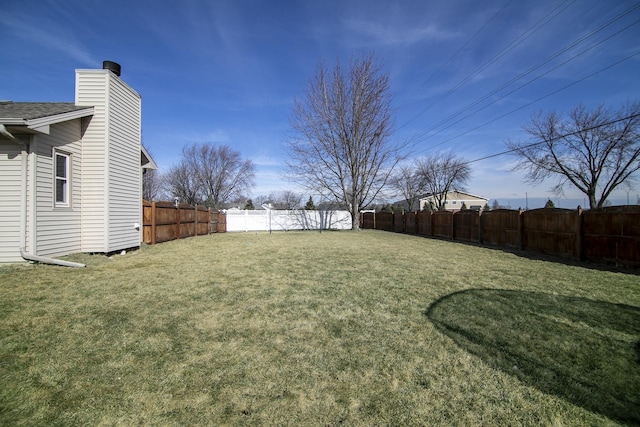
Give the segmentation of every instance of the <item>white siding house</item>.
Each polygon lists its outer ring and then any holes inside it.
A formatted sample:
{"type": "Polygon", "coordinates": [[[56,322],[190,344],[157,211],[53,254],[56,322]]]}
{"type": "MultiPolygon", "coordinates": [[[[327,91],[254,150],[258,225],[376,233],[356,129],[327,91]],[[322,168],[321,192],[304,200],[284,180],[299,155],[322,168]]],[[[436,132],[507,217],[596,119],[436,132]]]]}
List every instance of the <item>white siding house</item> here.
{"type": "MultiPolygon", "coordinates": [[[[446,196],[446,201],[444,205],[444,210],[451,211],[460,211],[463,205],[468,209],[477,210],[482,210],[488,202],[489,199],[479,196],[453,190],[447,193],[446,196]]],[[[431,204],[435,204],[435,200],[434,196],[428,194],[419,199],[419,210],[422,210],[431,203],[431,204]]]]}
{"type": "Polygon", "coordinates": [[[22,260],[20,249],[29,255],[55,257],[77,252],[108,253],[140,246],[141,230],[134,225],[141,224],[142,168],[156,167],[153,161],[141,145],[141,97],[123,82],[113,71],[103,70],[76,70],[76,103],[38,103],[0,102],[0,161],[0,262],[14,262],[22,260]]]}

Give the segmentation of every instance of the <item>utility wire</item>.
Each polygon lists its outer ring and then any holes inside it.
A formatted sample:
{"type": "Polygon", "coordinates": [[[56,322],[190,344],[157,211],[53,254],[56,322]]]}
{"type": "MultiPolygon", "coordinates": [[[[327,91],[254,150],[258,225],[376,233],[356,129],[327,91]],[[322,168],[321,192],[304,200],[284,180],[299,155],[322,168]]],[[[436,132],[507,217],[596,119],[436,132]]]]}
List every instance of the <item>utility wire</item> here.
{"type": "Polygon", "coordinates": [[[473,72],[467,76],[446,92],[424,108],[415,115],[400,126],[397,130],[399,130],[406,126],[430,109],[438,102],[446,98],[469,82],[472,78],[492,65],[512,50],[534,34],[577,0],[565,0],[563,3],[556,7],[546,15],[535,23],[535,24],[504,48],[497,54],[488,60],[473,72]]]}
{"type": "MultiPolygon", "coordinates": [[[[495,99],[491,102],[460,118],[456,121],[443,128],[439,129],[440,131],[448,129],[494,104],[504,98],[529,85],[552,72],[583,55],[589,51],[603,44],[612,38],[634,26],[640,23],[639,19],[609,36],[597,43],[587,48],[561,63],[523,84],[495,99]]],[[[426,134],[436,130],[440,126],[452,120],[461,113],[467,111],[480,103],[522,77],[518,77],[487,94],[466,107],[449,116],[432,127],[418,135],[418,138],[424,138],[426,134]]],[[[519,76],[524,76],[548,62],[576,45],[573,43],[572,45],[564,49],[528,71],[519,76]]]]}
{"type": "Polygon", "coordinates": [[[581,129],[544,140],[535,142],[516,148],[488,155],[478,158],[461,162],[454,166],[443,167],[439,170],[445,171],[448,169],[458,167],[462,165],[466,165],[505,155],[524,149],[531,148],[546,143],[552,142],[574,135],[593,130],[627,120],[640,117],[640,113],[636,113],[627,116],[581,129]]]}
{"type": "Polygon", "coordinates": [[[604,123],[581,129],[551,138],[545,140],[539,141],[524,145],[520,147],[492,154],[479,158],[463,162],[465,165],[512,153],[520,150],[555,141],[574,135],[590,131],[623,121],[640,117],[640,113],[636,113],[604,123]]]}
{"type": "Polygon", "coordinates": [[[410,98],[414,95],[423,87],[428,83],[448,64],[466,48],[477,36],[495,20],[498,16],[513,0],[508,0],[501,9],[497,12],[478,30],[453,54],[443,63],[425,80],[415,89],[409,95],[405,97],[405,101],[400,104],[398,108],[406,104],[410,98]]]}
{"type": "Polygon", "coordinates": [[[476,130],[512,114],[560,92],[581,82],[618,65],[640,54],[640,50],[614,63],[609,65],[568,84],[545,95],[506,113],[457,135],[454,136],[422,150],[418,151],[418,153],[437,147],[476,130]]]}

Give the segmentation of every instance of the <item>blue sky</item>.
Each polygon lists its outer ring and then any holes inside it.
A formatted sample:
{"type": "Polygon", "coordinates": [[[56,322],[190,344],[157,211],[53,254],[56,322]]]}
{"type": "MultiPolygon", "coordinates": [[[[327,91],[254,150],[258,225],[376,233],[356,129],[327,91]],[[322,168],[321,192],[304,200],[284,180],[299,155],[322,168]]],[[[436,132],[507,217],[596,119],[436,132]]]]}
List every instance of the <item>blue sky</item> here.
{"type": "MultiPolygon", "coordinates": [[[[115,61],[122,65],[122,78],[143,97],[143,140],[163,172],[179,159],[183,145],[201,142],[230,145],[257,165],[255,196],[282,190],[297,190],[279,178],[292,98],[301,95],[319,60],[348,62],[352,56],[372,51],[390,73],[396,129],[392,138],[415,140],[415,157],[449,149],[472,161],[504,150],[505,139],[527,139],[521,128],[534,111],[564,111],[581,102],[592,107],[600,103],[617,108],[627,101],[640,100],[640,7],[635,1],[613,0],[423,0],[221,1],[189,0],[185,1],[3,0],[0,16],[0,99],[19,101],[73,101],[75,68],[101,68],[103,60],[115,61]]],[[[503,156],[473,163],[473,176],[467,188],[472,193],[524,208],[525,194],[536,208],[534,200],[551,197],[558,206],[574,207],[584,196],[572,189],[560,198],[549,193],[552,182],[532,187],[509,169],[513,159],[503,156]]],[[[635,203],[640,189],[616,192],[615,200],[635,203]]]]}

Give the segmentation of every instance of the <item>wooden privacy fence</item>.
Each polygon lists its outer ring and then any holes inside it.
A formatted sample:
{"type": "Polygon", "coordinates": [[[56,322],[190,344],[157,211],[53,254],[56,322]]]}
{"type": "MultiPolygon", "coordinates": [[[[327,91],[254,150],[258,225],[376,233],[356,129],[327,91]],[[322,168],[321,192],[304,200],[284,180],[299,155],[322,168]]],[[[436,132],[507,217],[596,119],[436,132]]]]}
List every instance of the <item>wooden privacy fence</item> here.
{"type": "Polygon", "coordinates": [[[187,237],[222,232],[226,231],[225,214],[218,211],[214,211],[204,206],[193,206],[185,204],[175,204],[171,202],[150,202],[143,200],[143,242],[147,244],[154,244],[187,237]]]}
{"type": "Polygon", "coordinates": [[[581,260],[610,263],[633,267],[640,267],[640,206],[620,206],[595,210],[541,209],[522,211],[501,209],[483,212],[470,210],[453,213],[448,211],[407,213],[363,213],[361,220],[362,228],[390,231],[456,240],[530,251],[581,260]]]}

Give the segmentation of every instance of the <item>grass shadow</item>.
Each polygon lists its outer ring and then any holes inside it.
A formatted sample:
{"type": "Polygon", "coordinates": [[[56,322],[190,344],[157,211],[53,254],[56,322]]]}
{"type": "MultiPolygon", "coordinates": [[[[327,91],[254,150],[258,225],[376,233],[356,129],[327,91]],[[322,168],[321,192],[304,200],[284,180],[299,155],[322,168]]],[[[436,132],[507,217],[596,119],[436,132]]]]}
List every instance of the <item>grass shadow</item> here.
{"type": "Polygon", "coordinates": [[[625,423],[640,425],[640,307],[591,300],[582,298],[512,290],[472,289],[447,295],[434,302],[427,310],[425,314],[441,332],[453,339],[458,345],[483,359],[486,363],[516,377],[526,384],[547,393],[554,394],[586,409],[625,423]]]}

